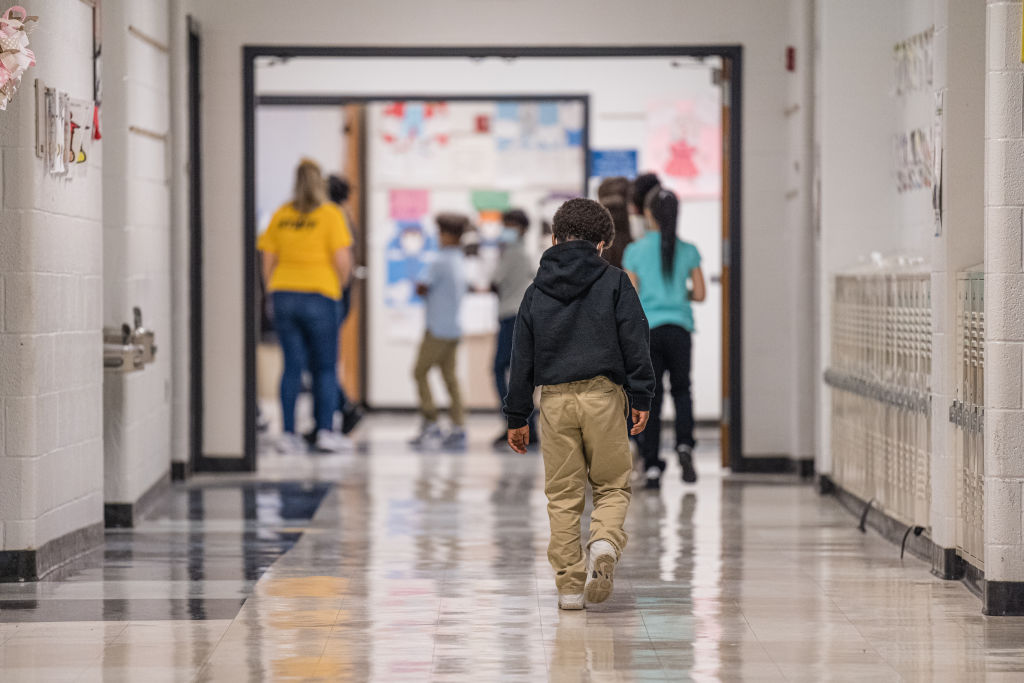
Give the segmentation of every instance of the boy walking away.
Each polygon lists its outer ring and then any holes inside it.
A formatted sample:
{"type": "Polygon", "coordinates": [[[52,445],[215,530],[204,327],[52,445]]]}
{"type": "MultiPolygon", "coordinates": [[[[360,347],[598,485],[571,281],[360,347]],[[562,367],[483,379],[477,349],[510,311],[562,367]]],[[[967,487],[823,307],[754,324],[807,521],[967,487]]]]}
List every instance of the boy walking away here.
{"type": "MultiPolygon", "coordinates": [[[[501,255],[493,279],[492,287],[498,296],[499,329],[496,342],[496,350],[493,368],[499,401],[503,401],[508,391],[508,381],[507,376],[511,363],[513,335],[517,311],[525,293],[533,280],[536,270],[524,246],[524,238],[529,226],[529,219],[521,209],[511,209],[502,214],[503,230],[500,237],[501,255]]],[[[528,420],[531,445],[539,445],[535,414],[531,414],[528,420]]],[[[504,430],[494,441],[494,447],[503,447],[507,442],[507,434],[504,430]]]]}
{"type": "Polygon", "coordinates": [[[416,448],[462,450],[466,448],[465,418],[461,394],[456,374],[456,353],[461,335],[459,316],[461,303],[467,288],[463,253],[460,246],[461,237],[470,223],[464,215],[452,213],[441,213],[436,219],[440,235],[441,248],[437,256],[424,270],[417,283],[417,293],[426,300],[426,328],[413,374],[418,388],[423,423],[419,435],[409,443],[416,448]],[[436,366],[440,368],[450,399],[451,432],[443,436],[438,423],[439,412],[434,402],[428,379],[430,369],[436,366]]]}
{"type": "Polygon", "coordinates": [[[505,401],[509,444],[516,452],[524,453],[529,440],[528,416],[533,412],[533,387],[542,386],[540,406],[545,482],[551,535],[547,557],[554,570],[561,609],[583,609],[587,603],[604,602],[612,593],[615,566],[628,540],[623,526],[630,499],[631,456],[625,415],[632,409],[633,435],[644,431],[654,391],[654,375],[649,353],[649,328],[636,292],[625,273],[600,258],[613,236],[613,220],[605,208],[590,199],[573,199],[562,205],[553,218],[553,246],[544,254],[537,276],[522,300],[515,328],[509,391],[505,401]],[[581,523],[587,479],[592,487],[594,504],[586,556],[581,545],[581,523]]]}

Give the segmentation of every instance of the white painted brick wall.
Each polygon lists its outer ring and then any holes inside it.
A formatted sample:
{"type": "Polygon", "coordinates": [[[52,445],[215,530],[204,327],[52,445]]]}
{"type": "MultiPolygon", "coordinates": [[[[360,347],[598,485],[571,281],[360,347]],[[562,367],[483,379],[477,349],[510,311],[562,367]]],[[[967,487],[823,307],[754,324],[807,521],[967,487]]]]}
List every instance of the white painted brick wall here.
{"type": "Polygon", "coordinates": [[[985,268],[988,273],[1020,273],[1022,269],[1022,223],[1022,211],[1019,207],[991,206],[986,209],[986,222],[989,227],[989,235],[986,241],[985,268]]]}
{"type": "Polygon", "coordinates": [[[36,78],[75,97],[89,99],[92,94],[91,30],[91,9],[77,0],[34,0],[30,10],[42,18],[31,40],[38,64],[29,72],[19,96],[8,110],[0,114],[0,162],[2,169],[0,216],[0,487],[0,549],[30,549],[74,530],[102,521],[101,360],[101,307],[102,247],[101,243],[103,144],[93,144],[88,165],[70,180],[49,176],[34,152],[35,105],[32,82],[36,78]]]}
{"type": "Polygon", "coordinates": [[[985,177],[987,208],[985,216],[986,260],[985,308],[986,328],[985,398],[986,402],[985,447],[985,573],[988,580],[1024,581],[1024,538],[1022,534],[1022,486],[1024,479],[1024,412],[1021,408],[1024,389],[1021,360],[1024,343],[1024,275],[1021,271],[1021,212],[1024,205],[1024,131],[1022,127],[1022,67],[1020,58],[1022,6],[1020,1],[989,1],[987,8],[986,173],[985,177]]]}
{"type": "Polygon", "coordinates": [[[1024,407],[1022,403],[1022,351],[1024,344],[1013,342],[992,342],[986,343],[985,356],[985,366],[993,368],[988,376],[990,383],[987,388],[986,408],[1019,411],[1024,407]]]}
{"type": "Polygon", "coordinates": [[[110,77],[105,81],[106,150],[104,212],[104,321],[109,326],[131,321],[132,307],[141,306],[145,326],[155,331],[158,350],[155,362],[140,372],[125,375],[107,374],[104,382],[105,501],[131,504],[169,471],[171,456],[171,361],[172,355],[170,189],[168,170],[169,143],[129,132],[131,126],[162,134],[169,132],[170,108],[169,55],[128,33],[129,24],[164,44],[168,44],[168,0],[108,0],[104,4],[104,57],[110,77]]]}

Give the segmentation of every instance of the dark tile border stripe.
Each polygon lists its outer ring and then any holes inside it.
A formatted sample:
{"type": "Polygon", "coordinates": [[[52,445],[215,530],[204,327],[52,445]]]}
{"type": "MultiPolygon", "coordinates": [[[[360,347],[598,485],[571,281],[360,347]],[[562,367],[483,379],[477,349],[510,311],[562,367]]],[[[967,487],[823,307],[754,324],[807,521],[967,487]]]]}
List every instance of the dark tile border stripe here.
{"type": "Polygon", "coordinates": [[[104,523],[99,522],[70,532],[47,542],[37,549],[12,550],[0,551],[0,582],[35,581],[43,578],[46,574],[74,558],[95,548],[103,543],[104,533],[104,523]]]}

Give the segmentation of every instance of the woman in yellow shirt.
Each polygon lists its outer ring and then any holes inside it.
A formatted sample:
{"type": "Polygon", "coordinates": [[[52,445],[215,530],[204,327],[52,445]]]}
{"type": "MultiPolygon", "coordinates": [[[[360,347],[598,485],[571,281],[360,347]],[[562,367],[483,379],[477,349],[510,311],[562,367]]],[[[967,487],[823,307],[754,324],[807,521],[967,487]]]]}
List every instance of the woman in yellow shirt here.
{"type": "Polygon", "coordinates": [[[279,446],[281,452],[301,452],[306,450],[305,442],[295,432],[295,405],[301,386],[302,371],[309,365],[313,378],[314,408],[317,427],[315,449],[332,453],[346,447],[347,441],[332,430],[333,413],[338,404],[336,372],[341,291],[350,273],[352,239],[342,214],[326,197],[326,183],[318,165],[307,158],[297,168],[293,200],[278,209],[257,244],[262,256],[264,278],[272,298],[274,326],[283,351],[284,365],[280,388],[284,430],[279,446]]]}

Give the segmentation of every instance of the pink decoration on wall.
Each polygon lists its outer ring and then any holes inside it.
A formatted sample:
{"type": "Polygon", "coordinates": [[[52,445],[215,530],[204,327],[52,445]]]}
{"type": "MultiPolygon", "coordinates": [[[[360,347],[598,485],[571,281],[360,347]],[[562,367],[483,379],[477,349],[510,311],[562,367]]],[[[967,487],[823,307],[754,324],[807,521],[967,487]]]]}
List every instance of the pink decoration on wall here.
{"type": "Polygon", "coordinates": [[[418,189],[392,189],[389,194],[390,214],[391,220],[418,220],[429,213],[429,191],[418,189]]]}
{"type": "Polygon", "coordinates": [[[711,97],[694,101],[657,101],[649,103],[647,117],[647,131],[643,158],[641,164],[642,170],[656,172],[665,186],[677,193],[681,199],[713,199],[721,196],[722,178],[721,104],[711,97]]]}
{"type": "Polygon", "coordinates": [[[6,110],[7,104],[13,99],[25,71],[30,67],[35,65],[34,53],[28,48],[28,24],[36,22],[38,18],[29,15],[23,6],[13,6],[0,15],[0,111],[6,110]]]}

